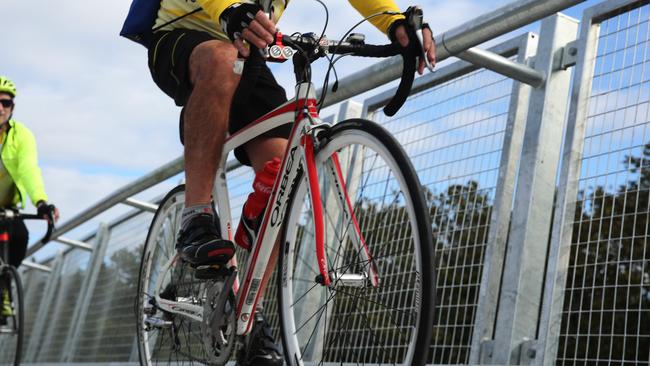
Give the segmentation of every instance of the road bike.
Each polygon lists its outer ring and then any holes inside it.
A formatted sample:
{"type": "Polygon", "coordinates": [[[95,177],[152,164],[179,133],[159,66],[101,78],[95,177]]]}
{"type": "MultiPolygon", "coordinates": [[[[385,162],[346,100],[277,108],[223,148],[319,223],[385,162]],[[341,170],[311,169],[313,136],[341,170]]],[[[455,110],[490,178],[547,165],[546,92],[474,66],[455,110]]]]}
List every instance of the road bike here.
{"type": "MultiPolygon", "coordinates": [[[[33,214],[23,214],[14,209],[0,209],[0,246],[2,254],[0,257],[0,280],[5,282],[0,284],[0,306],[2,306],[3,295],[2,291],[8,291],[12,311],[12,315],[5,318],[6,324],[0,324],[0,364],[7,362],[17,366],[20,362],[22,354],[24,331],[24,302],[22,285],[19,273],[15,267],[9,264],[9,249],[11,233],[9,229],[9,223],[14,220],[23,219],[31,219],[46,220],[42,216],[33,214]]],[[[53,229],[53,219],[51,216],[48,221],[48,226],[47,231],[41,242],[45,243],[48,242],[53,229]]]]}
{"type": "Polygon", "coordinates": [[[270,60],[293,60],[296,79],[296,97],[227,138],[214,187],[216,225],[224,238],[233,239],[233,227],[225,169],[228,152],[267,131],[287,123],[293,123],[293,129],[255,243],[244,267],[238,269],[236,257],[223,268],[205,266],[194,268],[177,257],[175,244],[185,197],[184,185],[178,186],[163,198],[152,221],[143,250],[136,305],[138,344],[141,364],[225,364],[251,328],[255,312],[273,269],[268,267],[274,248],[279,249],[276,281],[281,340],[286,364],[381,364],[422,365],[426,363],[434,325],[435,267],[430,218],[421,185],[412,165],[401,146],[382,126],[364,119],[352,119],[331,125],[320,120],[314,86],[310,80],[310,64],[317,59],[339,54],[372,57],[386,57],[402,53],[405,59],[403,77],[395,97],[386,107],[396,112],[409,94],[415,70],[415,52],[406,53],[395,45],[368,45],[361,34],[351,34],[342,41],[328,40],[313,33],[288,35],[277,34],[276,41],[267,51],[270,60]]]}

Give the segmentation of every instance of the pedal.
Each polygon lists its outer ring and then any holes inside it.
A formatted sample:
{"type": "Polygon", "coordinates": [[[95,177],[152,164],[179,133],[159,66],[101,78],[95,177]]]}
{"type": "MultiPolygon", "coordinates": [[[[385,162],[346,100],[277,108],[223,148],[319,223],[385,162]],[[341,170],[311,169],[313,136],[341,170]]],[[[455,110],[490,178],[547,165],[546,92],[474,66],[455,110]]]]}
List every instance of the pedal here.
{"type": "Polygon", "coordinates": [[[231,271],[228,267],[221,265],[211,264],[213,265],[202,265],[195,267],[194,278],[201,280],[209,280],[220,279],[228,277],[231,273],[231,271]]]}
{"type": "Polygon", "coordinates": [[[170,321],[155,317],[149,316],[147,317],[146,317],[144,321],[145,325],[145,330],[147,330],[155,328],[160,329],[165,328],[169,328],[172,326],[172,322],[170,321]]]}

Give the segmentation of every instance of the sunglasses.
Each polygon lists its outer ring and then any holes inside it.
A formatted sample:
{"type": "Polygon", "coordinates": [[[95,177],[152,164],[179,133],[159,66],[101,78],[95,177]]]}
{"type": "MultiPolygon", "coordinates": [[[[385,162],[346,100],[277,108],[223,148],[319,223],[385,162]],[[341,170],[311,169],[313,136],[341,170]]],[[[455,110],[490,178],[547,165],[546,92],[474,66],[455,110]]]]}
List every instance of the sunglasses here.
{"type": "Polygon", "coordinates": [[[9,99],[2,99],[1,101],[0,99],[0,104],[5,108],[10,108],[14,106],[14,104],[13,100],[9,99]]]}

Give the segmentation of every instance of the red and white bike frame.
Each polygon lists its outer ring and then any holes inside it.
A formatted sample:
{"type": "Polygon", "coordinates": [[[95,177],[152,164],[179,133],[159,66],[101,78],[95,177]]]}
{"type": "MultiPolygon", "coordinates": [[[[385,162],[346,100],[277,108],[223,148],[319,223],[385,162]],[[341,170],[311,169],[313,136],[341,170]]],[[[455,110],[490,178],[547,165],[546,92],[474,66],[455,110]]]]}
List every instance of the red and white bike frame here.
{"type": "MultiPolygon", "coordinates": [[[[256,241],[248,258],[248,262],[241,286],[234,286],[237,293],[237,335],[244,335],[250,332],[254,312],[261,295],[261,287],[276,240],[282,233],[284,218],[292,193],[293,183],[298,178],[299,166],[307,177],[309,183],[308,188],[312,208],[317,258],[320,273],[326,286],[331,284],[331,278],[327,264],[324,239],[324,221],[314,153],[314,133],[320,128],[327,128],[318,114],[314,85],[309,83],[301,83],[296,88],[296,98],[268,113],[227,139],[224,148],[223,158],[217,173],[214,190],[222,226],[223,236],[232,239],[233,229],[229,200],[219,198],[228,197],[225,170],[225,162],[229,152],[265,132],[287,123],[294,123],[280,168],[278,176],[275,181],[256,241]]],[[[339,207],[352,224],[351,240],[365,259],[372,264],[371,257],[360,231],[351,202],[345,187],[345,182],[336,154],[330,160],[328,173],[335,184],[339,207]]],[[[368,275],[373,286],[377,286],[379,280],[373,264],[368,275]]]]}
{"type": "MultiPolygon", "coordinates": [[[[277,239],[281,234],[292,191],[300,169],[306,175],[313,216],[317,262],[325,286],[330,285],[332,280],[338,280],[336,273],[330,273],[327,264],[324,239],[324,224],[314,149],[314,133],[320,129],[330,127],[319,118],[316,103],[315,91],[313,84],[303,83],[297,86],[296,93],[297,97],[263,116],[235,134],[228,137],[224,145],[223,158],[216,174],[213,196],[217,198],[217,206],[221,222],[222,236],[233,240],[233,226],[225,170],[225,163],[229,152],[267,131],[287,123],[294,123],[285,152],[255,244],[249,256],[245,274],[241,286],[235,281],[234,290],[237,294],[236,312],[237,316],[237,335],[245,335],[251,331],[253,315],[260,297],[269,261],[277,239]]],[[[368,278],[373,286],[377,286],[379,282],[377,272],[355,216],[342,173],[337,154],[335,152],[328,161],[327,173],[334,184],[335,195],[339,208],[348,221],[350,237],[351,241],[364,260],[371,264],[368,271],[360,277],[368,278]]],[[[163,310],[184,315],[200,322],[203,320],[203,307],[196,304],[195,299],[189,298],[181,298],[174,301],[160,298],[160,290],[166,274],[179,260],[177,254],[167,261],[157,281],[155,293],[156,301],[163,310]]],[[[229,264],[236,265],[236,257],[229,264]]]]}

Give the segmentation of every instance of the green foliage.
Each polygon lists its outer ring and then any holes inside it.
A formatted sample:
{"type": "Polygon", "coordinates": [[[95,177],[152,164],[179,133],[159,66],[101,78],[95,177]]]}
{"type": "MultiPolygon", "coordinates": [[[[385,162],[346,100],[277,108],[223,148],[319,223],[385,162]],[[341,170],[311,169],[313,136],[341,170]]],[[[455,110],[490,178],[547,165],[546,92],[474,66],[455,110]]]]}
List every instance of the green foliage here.
{"type": "Polygon", "coordinates": [[[650,250],[648,246],[648,228],[650,213],[650,144],[646,144],[641,157],[626,156],[625,162],[632,179],[611,193],[601,186],[596,187],[589,192],[579,191],[576,209],[564,307],[561,341],[558,356],[574,359],[596,359],[624,361],[650,361],[648,351],[650,347],[650,250]]]}
{"type": "Polygon", "coordinates": [[[432,355],[434,364],[468,363],[469,357],[470,345],[481,278],[484,250],[486,245],[492,208],[492,200],[490,196],[490,190],[480,189],[478,182],[470,181],[464,185],[457,184],[451,185],[444,191],[436,195],[430,191],[425,191],[430,210],[436,251],[437,269],[437,314],[432,345],[434,351],[432,355]]]}

